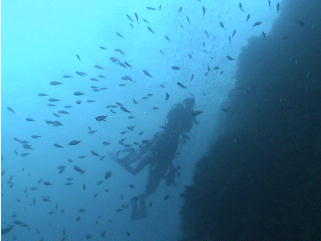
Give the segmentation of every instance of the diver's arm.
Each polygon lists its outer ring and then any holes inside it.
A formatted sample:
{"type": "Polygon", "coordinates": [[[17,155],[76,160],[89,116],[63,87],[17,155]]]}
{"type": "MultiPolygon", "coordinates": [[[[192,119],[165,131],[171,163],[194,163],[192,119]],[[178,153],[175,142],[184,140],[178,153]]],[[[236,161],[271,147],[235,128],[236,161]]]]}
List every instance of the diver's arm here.
{"type": "Polygon", "coordinates": [[[138,174],[146,165],[150,163],[151,159],[153,158],[153,154],[149,151],[146,151],[142,156],[140,160],[136,160],[138,161],[138,165],[135,167],[129,166],[131,165],[125,166],[123,166],[127,171],[134,175],[138,174]]]}

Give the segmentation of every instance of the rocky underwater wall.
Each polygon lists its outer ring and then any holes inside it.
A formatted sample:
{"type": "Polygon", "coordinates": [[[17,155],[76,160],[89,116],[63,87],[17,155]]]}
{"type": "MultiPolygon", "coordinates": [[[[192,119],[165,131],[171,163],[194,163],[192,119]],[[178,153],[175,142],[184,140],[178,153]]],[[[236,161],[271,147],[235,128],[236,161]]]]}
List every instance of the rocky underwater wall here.
{"type": "Polygon", "coordinates": [[[231,91],[226,104],[228,111],[222,113],[218,128],[218,138],[204,158],[197,163],[193,184],[187,188],[183,196],[185,200],[181,211],[182,219],[182,241],[278,240],[321,240],[321,0],[284,0],[281,4],[281,13],[271,32],[266,38],[262,36],[251,39],[240,55],[236,87],[231,91]]]}

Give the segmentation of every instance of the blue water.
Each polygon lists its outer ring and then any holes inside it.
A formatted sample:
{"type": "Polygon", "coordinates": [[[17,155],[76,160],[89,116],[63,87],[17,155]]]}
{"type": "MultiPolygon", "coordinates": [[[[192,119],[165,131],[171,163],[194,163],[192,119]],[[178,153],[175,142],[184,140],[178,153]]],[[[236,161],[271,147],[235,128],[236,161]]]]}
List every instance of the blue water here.
{"type": "Polygon", "coordinates": [[[180,219],[179,212],[182,202],[180,194],[192,180],[194,163],[205,154],[208,146],[215,136],[215,122],[228,106],[221,106],[233,85],[238,64],[237,57],[250,38],[266,32],[267,37],[274,20],[278,16],[275,0],[270,9],[267,1],[242,1],[244,12],[240,10],[238,3],[223,0],[213,1],[131,1],[127,0],[113,1],[47,1],[12,1],[4,0],[2,7],[2,229],[12,225],[13,229],[2,236],[3,240],[23,240],[27,241],[42,240],[177,240],[180,235],[180,219]],[[167,113],[172,106],[192,94],[196,100],[196,109],[203,111],[189,134],[190,140],[183,146],[174,162],[182,167],[181,174],[174,188],[162,184],[154,195],[147,200],[153,204],[147,211],[147,218],[130,222],[130,207],[120,212],[115,211],[129,204],[130,199],[144,190],[148,169],[133,177],[107,157],[107,153],[124,149],[118,142],[124,137],[127,143],[151,138],[164,123],[167,113]],[[106,106],[121,102],[132,114],[125,113],[118,108],[114,114],[106,106]],[[111,61],[111,56],[126,62],[131,66],[123,67],[111,61]],[[64,125],[55,127],[46,124],[46,120],[57,120],[64,125]],[[86,171],[83,175],[74,170],[75,164],[86,171]],[[33,149],[26,149],[20,141],[28,141],[33,149]],[[101,115],[107,115],[106,121],[99,122],[95,118],[101,115]],[[73,140],[81,140],[80,144],[73,146],[67,144],[73,140]],[[113,173],[109,180],[104,178],[106,172],[113,173]],[[80,77],[75,71],[86,72],[86,76],[80,77]],[[58,166],[65,166],[64,173],[59,173],[58,166]],[[59,81],[61,85],[50,85],[51,81],[59,81]],[[153,78],[144,74],[142,70],[147,70],[153,78]],[[73,92],[83,92],[82,96],[75,96],[73,92]],[[58,102],[49,102],[49,98],[57,98],[58,102]],[[58,114],[63,109],[71,114],[58,114]],[[88,127],[97,132],[90,135],[88,127]],[[180,70],[173,70],[171,66],[179,66],[180,70]],[[134,131],[127,130],[129,126],[135,126],[134,131]],[[180,87],[177,82],[183,83],[187,88],[180,87]],[[132,81],[121,78],[129,75],[132,81]],[[263,23],[258,26],[252,27],[258,21],[263,23]],[[53,185],[43,185],[46,180],[53,185]],[[169,195],[170,199],[164,200],[164,195],[169,195]],[[32,135],[42,136],[35,140],[32,135]],[[166,92],[171,98],[165,100],[166,92]],[[149,11],[146,6],[156,8],[149,11]],[[38,96],[44,92],[49,96],[38,96]],[[58,144],[64,148],[58,148],[53,145],[58,144]],[[137,134],[144,130],[142,137],[137,134]],[[245,21],[249,13],[251,19],[245,21]],[[230,56],[235,60],[229,60],[226,56],[230,56]],[[103,145],[104,140],[111,145],[103,145]],[[229,40],[235,30],[235,36],[229,40]],[[30,117],[35,121],[26,121],[30,117]],[[119,134],[126,129],[126,134],[119,134]],[[96,101],[90,104],[87,100],[96,101]],[[130,189],[129,184],[136,186],[130,189]]]}

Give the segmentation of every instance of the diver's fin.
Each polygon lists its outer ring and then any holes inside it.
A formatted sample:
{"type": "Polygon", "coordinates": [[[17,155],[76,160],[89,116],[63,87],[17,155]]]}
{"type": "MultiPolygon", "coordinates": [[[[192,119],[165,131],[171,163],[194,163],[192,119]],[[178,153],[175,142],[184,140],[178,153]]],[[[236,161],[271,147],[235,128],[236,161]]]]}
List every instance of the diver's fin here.
{"type": "Polygon", "coordinates": [[[138,219],[138,206],[137,208],[138,203],[138,199],[139,198],[135,197],[131,199],[131,209],[132,207],[131,218],[129,218],[133,221],[138,219]]]}
{"type": "Polygon", "coordinates": [[[141,198],[134,197],[131,201],[132,208],[131,219],[132,221],[142,219],[146,217],[146,210],[145,199],[140,197],[141,198]]]}
{"type": "Polygon", "coordinates": [[[145,199],[141,197],[139,200],[139,206],[138,213],[138,217],[141,219],[146,217],[146,208],[145,199]]]}

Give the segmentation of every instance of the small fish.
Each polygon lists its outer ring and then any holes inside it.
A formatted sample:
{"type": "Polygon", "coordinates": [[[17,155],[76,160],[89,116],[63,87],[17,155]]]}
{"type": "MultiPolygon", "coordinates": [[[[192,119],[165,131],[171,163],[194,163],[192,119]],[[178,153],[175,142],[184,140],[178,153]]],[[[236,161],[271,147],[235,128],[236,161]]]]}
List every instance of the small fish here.
{"type": "Polygon", "coordinates": [[[63,173],[66,167],[67,166],[62,165],[57,167],[59,171],[58,173],[60,174],[63,173]]]}
{"type": "Polygon", "coordinates": [[[125,61],[124,60],[124,64],[128,67],[132,68],[132,66],[128,63],[125,61]]]}
{"type": "Polygon", "coordinates": [[[206,10],[205,6],[202,7],[203,17],[205,15],[206,11],[206,10]]]}
{"type": "Polygon", "coordinates": [[[74,92],[73,95],[78,96],[84,95],[84,93],[80,92],[74,92]]]}
{"type": "Polygon", "coordinates": [[[164,200],[168,200],[169,199],[169,195],[167,193],[164,197],[164,200]]]}
{"type": "Polygon", "coordinates": [[[104,68],[99,65],[95,65],[94,67],[98,69],[102,69],[101,70],[104,68]]]}
{"type": "Polygon", "coordinates": [[[172,66],[171,68],[174,70],[179,70],[181,68],[178,66],[172,66]]]}
{"type": "Polygon", "coordinates": [[[150,26],[147,26],[147,29],[154,34],[156,33],[151,29],[151,27],[150,26]]]}
{"type": "Polygon", "coordinates": [[[123,55],[127,55],[120,49],[115,49],[113,50],[122,54],[123,55]]]}
{"type": "Polygon", "coordinates": [[[156,10],[156,8],[147,6],[146,9],[149,10],[156,10]]]}
{"type": "Polygon", "coordinates": [[[186,16],[187,21],[190,25],[190,20],[188,16],[186,16]]]}
{"type": "Polygon", "coordinates": [[[106,121],[107,116],[103,115],[99,116],[98,115],[95,119],[98,121],[106,121]]]}
{"type": "Polygon", "coordinates": [[[63,75],[63,78],[72,78],[74,76],[68,75],[63,75]]]}
{"type": "Polygon", "coordinates": [[[124,111],[124,112],[131,113],[126,107],[122,106],[120,106],[120,109],[124,111]]]}
{"type": "Polygon", "coordinates": [[[81,175],[85,173],[85,170],[81,169],[79,166],[75,166],[73,167],[75,171],[81,174],[81,175]]]}
{"type": "Polygon", "coordinates": [[[118,32],[116,32],[116,35],[121,38],[123,39],[124,38],[123,35],[122,35],[118,32]]]}
{"type": "Polygon", "coordinates": [[[168,100],[169,98],[169,94],[167,92],[165,95],[165,100],[168,100]]]}
{"type": "Polygon", "coordinates": [[[239,6],[240,9],[243,13],[244,11],[244,10],[241,2],[240,1],[239,6]]]}
{"type": "Polygon", "coordinates": [[[105,141],[103,141],[102,144],[105,145],[110,145],[112,143],[105,141]]]}
{"type": "Polygon", "coordinates": [[[164,55],[165,53],[161,50],[159,50],[160,53],[164,55]]]}
{"type": "Polygon", "coordinates": [[[131,16],[127,14],[128,15],[126,15],[128,19],[132,22],[134,22],[134,21],[131,17],[131,16]]]}
{"type": "Polygon", "coordinates": [[[120,78],[123,80],[126,80],[133,81],[131,77],[127,75],[120,78]]]}
{"type": "Polygon", "coordinates": [[[268,4],[270,9],[271,9],[271,0],[268,0],[268,4]]]}
{"type": "Polygon", "coordinates": [[[163,37],[169,42],[171,42],[168,36],[166,35],[163,37]]]}
{"type": "Polygon", "coordinates": [[[63,83],[56,81],[52,81],[51,80],[50,85],[59,85],[63,83]]]}
{"type": "Polygon", "coordinates": [[[78,140],[73,140],[71,141],[67,144],[72,145],[76,145],[82,142],[78,140]]]}
{"type": "Polygon", "coordinates": [[[209,34],[207,30],[204,31],[206,35],[206,37],[209,37],[209,34]]]}
{"type": "Polygon", "coordinates": [[[256,22],[252,25],[253,27],[258,26],[262,24],[262,22],[258,21],[256,22]]]}
{"type": "Polygon", "coordinates": [[[1,235],[4,235],[10,232],[10,230],[11,232],[14,226],[12,225],[10,225],[10,226],[6,228],[2,228],[1,231],[1,235]]]}
{"type": "Polygon", "coordinates": [[[49,98],[48,101],[53,102],[61,101],[59,99],[53,98],[49,98]]]}
{"type": "Polygon", "coordinates": [[[278,2],[276,7],[277,11],[278,14],[280,10],[280,3],[278,2]]]}
{"type": "Polygon", "coordinates": [[[57,112],[60,114],[70,114],[70,113],[64,110],[61,110],[57,112]]]}
{"type": "Polygon", "coordinates": [[[144,74],[151,78],[152,78],[152,75],[146,70],[142,70],[144,74]]]}
{"type": "Polygon", "coordinates": [[[105,181],[101,180],[96,183],[98,186],[102,184],[102,183],[105,181]]]}
{"type": "Polygon", "coordinates": [[[132,131],[134,130],[135,126],[128,126],[127,128],[132,131]]]}
{"type": "Polygon", "coordinates": [[[53,144],[55,147],[59,148],[63,148],[63,146],[59,144],[55,144],[57,143],[53,144]]]}
{"type": "Polygon", "coordinates": [[[149,21],[145,19],[142,20],[146,23],[149,23],[149,21]]]}
{"type": "Polygon", "coordinates": [[[40,138],[42,136],[36,135],[32,135],[31,138],[36,139],[40,138]]]}
{"type": "Polygon", "coordinates": [[[43,181],[43,184],[47,186],[53,185],[48,181],[43,181]]]}
{"type": "Polygon", "coordinates": [[[106,47],[102,46],[101,46],[99,48],[104,50],[108,49],[106,47]]]}
{"type": "Polygon", "coordinates": [[[235,59],[229,56],[226,56],[227,59],[231,61],[232,61],[234,60],[235,59]]]}
{"type": "Polygon", "coordinates": [[[92,155],[97,156],[99,156],[99,154],[92,150],[90,151],[92,155]]]}
{"type": "Polygon", "coordinates": [[[135,11],[135,17],[137,22],[139,22],[137,13],[135,11]]]}
{"type": "Polygon", "coordinates": [[[29,118],[29,117],[25,119],[25,120],[29,122],[33,122],[36,121],[32,118],[29,118]]]}
{"type": "Polygon", "coordinates": [[[249,13],[246,18],[246,22],[248,22],[251,16],[249,13]]]}
{"type": "Polygon", "coordinates": [[[96,133],[96,130],[94,130],[90,127],[88,127],[88,131],[89,129],[88,134],[92,134],[96,133]]]}
{"type": "Polygon", "coordinates": [[[28,150],[32,150],[32,146],[29,144],[23,144],[23,148],[28,150]]]}
{"type": "Polygon", "coordinates": [[[47,96],[49,96],[45,93],[38,93],[38,96],[42,97],[47,96]]]}
{"type": "Polygon", "coordinates": [[[104,177],[106,180],[110,178],[112,176],[112,172],[111,171],[107,171],[106,173],[105,171],[105,176],[104,177]]]}
{"type": "Polygon", "coordinates": [[[221,22],[219,22],[221,28],[225,29],[225,27],[223,23],[221,22]]]}
{"type": "Polygon", "coordinates": [[[31,227],[27,224],[23,222],[17,220],[13,222],[13,223],[22,227],[28,228],[31,227]]]}
{"type": "Polygon", "coordinates": [[[186,86],[179,82],[177,82],[177,85],[183,88],[188,88],[186,86]]]}
{"type": "Polygon", "coordinates": [[[263,30],[262,33],[263,38],[267,39],[265,38],[267,37],[265,32],[263,30]]]}
{"type": "Polygon", "coordinates": [[[87,73],[79,71],[75,71],[76,74],[82,77],[85,76],[87,76],[87,73]]]}
{"type": "Polygon", "coordinates": [[[232,34],[232,38],[235,36],[236,32],[236,30],[234,30],[232,34]]]}
{"type": "Polygon", "coordinates": [[[81,59],[79,55],[77,53],[76,56],[79,61],[81,61],[81,59]]]}

